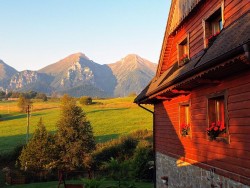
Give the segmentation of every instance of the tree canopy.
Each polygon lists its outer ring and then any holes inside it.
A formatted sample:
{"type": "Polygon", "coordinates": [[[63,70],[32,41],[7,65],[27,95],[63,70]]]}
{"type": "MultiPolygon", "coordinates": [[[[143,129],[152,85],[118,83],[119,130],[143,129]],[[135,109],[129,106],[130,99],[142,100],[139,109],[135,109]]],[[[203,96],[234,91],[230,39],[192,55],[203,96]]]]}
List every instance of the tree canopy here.
{"type": "Polygon", "coordinates": [[[76,105],[76,100],[68,95],[64,95],[61,100],[61,114],[58,122],[57,123],[58,130],[57,133],[57,144],[60,150],[59,154],[60,162],[59,166],[64,169],[68,169],[70,170],[84,168],[85,160],[89,155],[95,148],[95,142],[93,134],[92,127],[90,123],[87,119],[85,114],[81,108],[76,105]]]}
{"type": "Polygon", "coordinates": [[[43,170],[52,168],[54,163],[55,163],[56,153],[53,135],[49,134],[46,129],[42,121],[42,119],[41,118],[37,125],[37,128],[34,133],[32,137],[29,141],[28,143],[23,149],[19,158],[21,169],[26,170],[32,171],[43,170]]]}

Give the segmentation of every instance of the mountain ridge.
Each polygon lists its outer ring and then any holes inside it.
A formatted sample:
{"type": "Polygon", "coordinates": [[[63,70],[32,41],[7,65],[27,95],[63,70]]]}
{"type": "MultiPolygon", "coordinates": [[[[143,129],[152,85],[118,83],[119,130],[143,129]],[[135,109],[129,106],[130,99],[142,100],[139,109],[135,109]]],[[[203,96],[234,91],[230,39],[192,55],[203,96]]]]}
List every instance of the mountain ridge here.
{"type": "MultiPolygon", "coordinates": [[[[108,64],[99,64],[89,59],[84,53],[78,52],[79,53],[72,54],[56,62],[36,71],[27,70],[19,72],[14,69],[9,68],[10,72],[5,78],[4,84],[0,81],[0,89],[16,90],[35,89],[49,94],[52,92],[65,93],[69,93],[73,96],[80,96],[81,94],[90,94],[90,96],[103,97],[117,97],[127,95],[133,92],[135,93],[139,93],[153,77],[155,73],[157,65],[143,58],[136,54],[129,54],[114,63],[108,64]]],[[[2,64],[7,65],[2,60],[2,64]]],[[[1,66],[1,59],[0,64],[1,66]]]]}

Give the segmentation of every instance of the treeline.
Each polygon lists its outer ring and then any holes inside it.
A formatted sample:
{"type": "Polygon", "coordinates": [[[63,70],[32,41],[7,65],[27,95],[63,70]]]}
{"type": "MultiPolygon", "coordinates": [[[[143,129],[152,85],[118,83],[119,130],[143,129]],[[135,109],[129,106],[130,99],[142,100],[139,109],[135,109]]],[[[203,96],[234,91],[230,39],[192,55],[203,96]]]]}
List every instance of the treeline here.
{"type": "Polygon", "coordinates": [[[18,92],[12,91],[5,93],[7,92],[1,91],[0,92],[0,100],[4,99],[13,98],[20,98],[18,97],[22,96],[27,99],[42,99],[43,101],[47,101],[48,98],[46,94],[45,93],[41,93],[34,91],[22,92],[18,92]]]}

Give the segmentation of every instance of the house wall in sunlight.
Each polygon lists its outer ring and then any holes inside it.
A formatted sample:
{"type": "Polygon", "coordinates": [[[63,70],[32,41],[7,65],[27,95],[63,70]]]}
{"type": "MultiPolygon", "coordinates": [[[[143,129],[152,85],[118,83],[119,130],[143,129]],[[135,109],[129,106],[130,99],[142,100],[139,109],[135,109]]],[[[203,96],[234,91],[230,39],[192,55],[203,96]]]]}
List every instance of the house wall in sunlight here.
{"type": "MultiPolygon", "coordinates": [[[[204,0],[200,2],[200,3],[193,13],[192,13],[185,18],[180,26],[174,28],[176,31],[172,33],[166,33],[170,35],[167,38],[166,44],[164,52],[162,55],[162,59],[163,63],[161,67],[160,74],[161,74],[174,64],[178,59],[178,43],[185,37],[188,32],[189,34],[189,57],[191,58],[203,50],[204,50],[204,25],[201,23],[220,7],[223,11],[224,28],[226,27],[236,20],[248,11],[250,6],[249,0],[204,0]]],[[[171,31],[174,29],[170,25],[171,31]]]]}
{"type": "Polygon", "coordinates": [[[192,182],[194,177],[200,177],[200,184],[205,182],[211,186],[213,184],[197,172],[201,171],[206,173],[215,168],[215,175],[221,175],[218,181],[225,187],[229,181],[227,178],[231,179],[231,183],[238,186],[237,182],[241,182],[250,186],[250,139],[249,141],[250,125],[250,71],[226,79],[219,85],[207,87],[207,86],[193,90],[190,95],[186,96],[176,97],[169,101],[164,101],[155,105],[155,141],[157,156],[157,171],[158,187],[161,187],[160,177],[165,176],[169,176],[169,181],[177,181],[175,174],[180,174],[178,181],[181,184],[185,184],[185,182],[192,182]],[[218,93],[222,91],[226,92],[227,110],[226,124],[228,125],[228,134],[225,139],[212,141],[208,138],[206,130],[208,127],[208,115],[207,96],[214,93],[218,93]],[[180,118],[180,104],[190,103],[190,135],[185,137],[181,135],[180,118]],[[185,165],[179,165],[176,160],[185,161],[185,165]],[[188,172],[188,176],[184,178],[179,178],[184,174],[188,172]],[[170,173],[169,169],[172,169],[170,173]],[[197,167],[202,167],[203,169],[197,167]]]}

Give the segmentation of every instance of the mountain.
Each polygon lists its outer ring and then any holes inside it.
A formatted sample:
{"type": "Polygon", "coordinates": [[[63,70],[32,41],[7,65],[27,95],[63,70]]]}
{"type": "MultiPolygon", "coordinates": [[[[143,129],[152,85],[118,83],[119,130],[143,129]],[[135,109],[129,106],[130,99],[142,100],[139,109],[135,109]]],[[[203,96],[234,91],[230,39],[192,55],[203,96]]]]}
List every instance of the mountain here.
{"type": "Polygon", "coordinates": [[[77,53],[69,56],[38,71],[41,73],[45,73],[54,77],[54,79],[50,85],[55,88],[59,91],[69,90],[76,87],[81,87],[83,91],[86,85],[91,86],[98,89],[103,92],[107,96],[113,96],[113,92],[116,85],[116,80],[110,68],[106,65],[102,65],[98,64],[91,60],[86,56],[82,53],[77,53]]]}
{"type": "Polygon", "coordinates": [[[36,71],[27,70],[19,72],[2,61],[0,61],[0,90],[5,90],[5,89],[25,92],[32,90],[49,94],[55,92],[59,94],[63,94],[67,93],[73,96],[77,97],[85,95],[95,97],[102,97],[125,96],[131,93],[139,93],[154,76],[156,69],[156,64],[153,63],[135,54],[130,54],[118,61],[112,64],[99,64],[91,60],[83,53],[75,53],[55,63],[36,71]]]}
{"type": "Polygon", "coordinates": [[[43,73],[39,73],[36,71],[26,70],[17,73],[11,77],[8,87],[8,89],[13,90],[23,91],[32,90],[40,92],[49,93],[53,90],[52,89],[50,86],[51,81],[52,83],[53,77],[43,73]]]}
{"type": "Polygon", "coordinates": [[[111,69],[117,81],[117,84],[114,91],[114,95],[117,96],[126,96],[131,93],[134,92],[138,94],[149,82],[153,77],[155,74],[155,70],[156,72],[157,65],[135,54],[130,54],[115,63],[107,65],[111,68],[111,69]]]}
{"type": "Polygon", "coordinates": [[[6,89],[8,84],[11,77],[12,76],[18,72],[18,71],[14,69],[14,68],[10,66],[5,63],[0,59],[0,90],[2,90],[6,89]]]}

